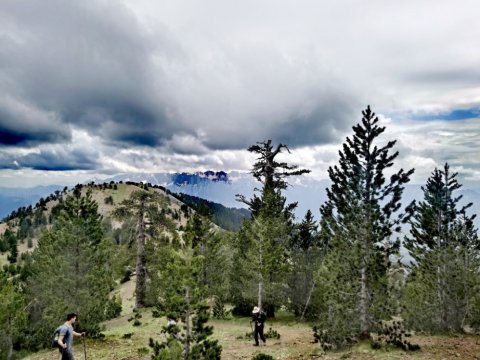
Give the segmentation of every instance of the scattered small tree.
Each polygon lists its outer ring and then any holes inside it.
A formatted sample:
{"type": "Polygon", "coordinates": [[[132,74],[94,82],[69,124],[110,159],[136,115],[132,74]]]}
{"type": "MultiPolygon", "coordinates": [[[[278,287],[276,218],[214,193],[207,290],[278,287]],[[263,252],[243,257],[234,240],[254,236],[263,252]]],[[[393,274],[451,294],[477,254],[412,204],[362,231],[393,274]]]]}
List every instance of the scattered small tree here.
{"type": "Polygon", "coordinates": [[[412,213],[410,234],[404,242],[412,257],[411,271],[405,293],[405,308],[404,315],[411,326],[420,329],[432,331],[460,331],[466,326],[477,322],[474,305],[477,301],[480,284],[480,242],[473,221],[476,215],[468,216],[466,212],[473,204],[460,205],[462,196],[454,196],[454,192],[462,187],[456,179],[458,173],[452,173],[447,163],[442,169],[435,169],[427,181],[426,186],[422,188],[424,195],[423,201],[411,204],[410,209],[412,213]]]}
{"type": "Polygon", "coordinates": [[[13,359],[13,353],[14,345],[21,342],[23,333],[26,327],[27,319],[24,309],[25,305],[24,297],[17,290],[10,280],[0,274],[0,360],[9,360],[13,359]]]}
{"type": "Polygon", "coordinates": [[[296,226],[289,247],[291,254],[293,267],[288,279],[289,289],[289,308],[296,316],[301,318],[314,316],[315,311],[310,311],[310,303],[312,295],[316,285],[315,277],[314,275],[320,264],[323,257],[324,250],[321,244],[318,234],[318,226],[314,220],[312,213],[308,210],[302,222],[296,226]]]}
{"type": "Polygon", "coordinates": [[[150,338],[150,344],[154,352],[152,359],[156,360],[173,359],[208,360],[220,360],[221,348],[217,340],[212,340],[208,338],[213,332],[213,327],[206,325],[209,318],[209,307],[204,300],[206,287],[201,282],[202,256],[197,254],[190,240],[186,239],[185,243],[182,247],[172,246],[166,246],[163,251],[165,258],[168,258],[168,262],[164,264],[163,276],[169,280],[165,285],[164,300],[161,306],[166,314],[174,314],[183,325],[163,328],[168,332],[167,342],[160,343],[150,338]]]}

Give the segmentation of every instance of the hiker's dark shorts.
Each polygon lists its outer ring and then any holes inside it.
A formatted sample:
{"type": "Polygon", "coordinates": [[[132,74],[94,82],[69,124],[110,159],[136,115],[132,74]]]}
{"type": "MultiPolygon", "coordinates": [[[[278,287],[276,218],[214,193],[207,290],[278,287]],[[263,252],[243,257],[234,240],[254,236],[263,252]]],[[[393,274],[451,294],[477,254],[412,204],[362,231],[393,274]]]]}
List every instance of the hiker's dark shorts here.
{"type": "Polygon", "coordinates": [[[67,349],[59,349],[59,350],[62,355],[61,360],[74,360],[73,354],[67,349]]]}

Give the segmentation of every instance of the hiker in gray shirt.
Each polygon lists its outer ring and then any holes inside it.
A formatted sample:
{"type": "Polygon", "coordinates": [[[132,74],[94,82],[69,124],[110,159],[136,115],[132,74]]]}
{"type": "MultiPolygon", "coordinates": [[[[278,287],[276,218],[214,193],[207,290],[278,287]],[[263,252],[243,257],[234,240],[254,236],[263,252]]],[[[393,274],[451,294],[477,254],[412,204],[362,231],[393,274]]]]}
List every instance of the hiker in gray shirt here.
{"type": "Polygon", "coordinates": [[[75,322],[78,314],[72,313],[67,314],[66,322],[59,328],[59,336],[58,343],[60,347],[61,360],[74,360],[72,351],[73,345],[73,336],[84,336],[85,334],[84,332],[82,333],[75,332],[73,329],[73,325],[75,322]]]}

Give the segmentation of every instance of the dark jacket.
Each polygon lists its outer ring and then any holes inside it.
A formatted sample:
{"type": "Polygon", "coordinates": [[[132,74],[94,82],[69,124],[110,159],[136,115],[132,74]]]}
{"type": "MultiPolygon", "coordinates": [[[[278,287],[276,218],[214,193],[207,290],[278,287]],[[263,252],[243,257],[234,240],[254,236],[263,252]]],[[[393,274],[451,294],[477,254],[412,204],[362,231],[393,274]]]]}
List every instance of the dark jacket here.
{"type": "Polygon", "coordinates": [[[260,326],[264,324],[267,318],[265,312],[261,311],[260,312],[253,314],[252,315],[252,322],[256,322],[255,323],[256,326],[260,326]]]}

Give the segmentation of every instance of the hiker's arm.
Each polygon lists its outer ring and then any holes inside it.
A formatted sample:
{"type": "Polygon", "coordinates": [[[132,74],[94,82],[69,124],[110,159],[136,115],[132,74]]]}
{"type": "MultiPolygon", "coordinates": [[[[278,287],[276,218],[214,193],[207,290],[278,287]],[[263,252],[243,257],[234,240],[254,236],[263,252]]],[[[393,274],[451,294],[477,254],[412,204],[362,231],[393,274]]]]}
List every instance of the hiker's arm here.
{"type": "Polygon", "coordinates": [[[66,344],[63,342],[64,338],[64,335],[60,335],[58,340],[58,344],[63,348],[66,348],[66,344]]]}
{"type": "Polygon", "coordinates": [[[85,332],[80,333],[73,331],[74,336],[81,337],[81,336],[85,336],[85,332]]]}

